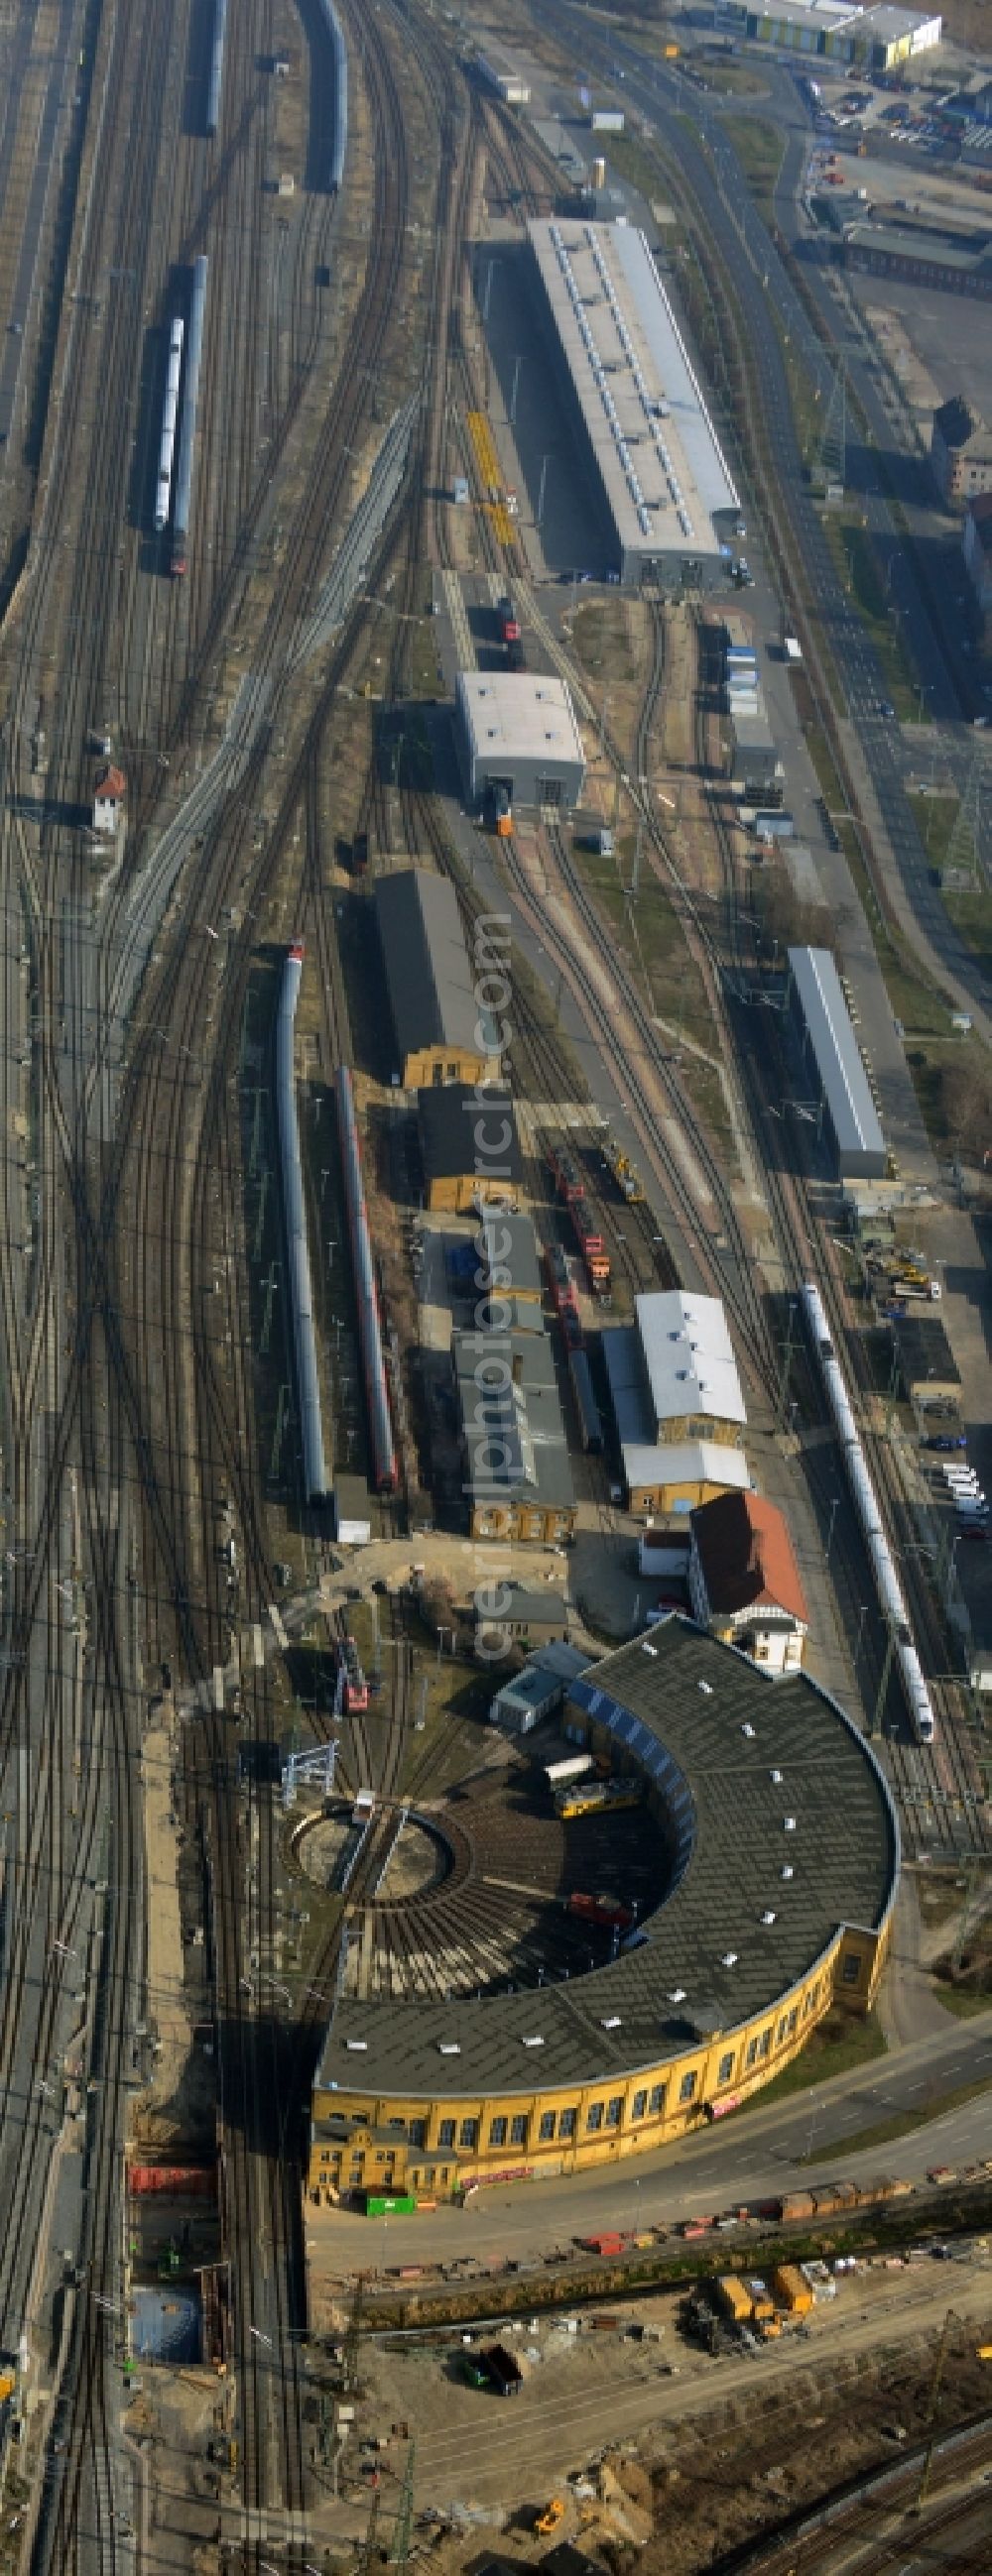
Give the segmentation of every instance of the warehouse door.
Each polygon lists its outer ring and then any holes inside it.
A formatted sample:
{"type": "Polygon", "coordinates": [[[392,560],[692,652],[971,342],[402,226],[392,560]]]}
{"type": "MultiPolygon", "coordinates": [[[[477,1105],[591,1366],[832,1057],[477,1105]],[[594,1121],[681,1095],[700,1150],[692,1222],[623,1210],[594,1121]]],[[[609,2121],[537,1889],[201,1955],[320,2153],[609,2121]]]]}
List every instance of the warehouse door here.
{"type": "Polygon", "coordinates": [[[536,784],[538,805],[542,807],[560,808],[562,796],[562,783],[559,779],[538,777],[536,784]]]}

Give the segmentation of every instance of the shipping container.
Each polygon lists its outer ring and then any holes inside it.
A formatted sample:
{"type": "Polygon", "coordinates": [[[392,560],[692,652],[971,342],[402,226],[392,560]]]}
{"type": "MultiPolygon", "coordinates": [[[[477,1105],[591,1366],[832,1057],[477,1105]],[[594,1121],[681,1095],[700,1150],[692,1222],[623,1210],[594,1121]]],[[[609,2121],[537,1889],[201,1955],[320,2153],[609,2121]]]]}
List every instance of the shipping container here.
{"type": "Polygon", "coordinates": [[[718,2277],[715,2285],[716,2295],[726,2314],[737,2324],[750,2322],[753,2312],[752,2298],[744,2282],[733,2274],[718,2277]]]}
{"type": "Polygon", "coordinates": [[[593,109],[590,118],[591,131],[620,133],[624,131],[625,119],[624,112],[619,110],[593,109]]]}
{"type": "Polygon", "coordinates": [[[416,2197],[411,2194],[395,2194],[367,2192],[363,2195],[365,2215],[371,2217],[414,2214],[417,2207],[416,2197]]]}
{"type": "Polygon", "coordinates": [[[773,2289],[781,2304],[793,2314],[806,2315],[813,2306],[812,2290],[796,2264],[787,2264],[778,2266],[773,2276],[773,2289]]]}

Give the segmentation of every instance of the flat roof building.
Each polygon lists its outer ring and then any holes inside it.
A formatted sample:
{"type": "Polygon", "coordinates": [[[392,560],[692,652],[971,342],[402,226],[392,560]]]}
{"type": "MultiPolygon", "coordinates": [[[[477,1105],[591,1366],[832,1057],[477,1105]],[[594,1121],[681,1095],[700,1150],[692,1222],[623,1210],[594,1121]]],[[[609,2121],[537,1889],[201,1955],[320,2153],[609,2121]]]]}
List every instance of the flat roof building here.
{"type": "Polygon", "coordinates": [[[425,1204],[432,1212],[467,1213],[491,1198],[503,1205],[512,1201],[522,1178],[522,1163],[513,1099],[508,1089],[494,1085],[481,1096],[477,1086],[455,1083],[421,1089],[416,1100],[425,1204]]]}
{"type": "Polygon", "coordinates": [[[374,898],[395,1047],[396,1078],[406,1088],[496,1080],[501,1072],[498,1029],[488,1013],[479,1008],[454,887],[450,880],[420,868],[406,868],[377,876],[374,898]]]}
{"type": "Polygon", "coordinates": [[[992,298],[992,249],[987,241],[941,229],[871,219],[857,221],[844,227],[841,256],[845,267],[874,275],[892,276],[942,291],[980,299],[992,298]]]}
{"type": "Polygon", "coordinates": [[[942,18],[892,5],[892,0],[880,0],[876,7],[857,6],[856,0],[768,0],[768,5],[751,6],[751,0],[716,0],[716,23],[734,29],[754,41],[843,64],[859,64],[877,72],[887,70],[941,44],[942,18]]]}
{"type": "Polygon", "coordinates": [[[833,956],[825,949],[795,948],[788,950],[793,1014],[801,1042],[805,1069],[821,1103],[823,1123],[831,1142],[840,1177],[881,1178],[886,1172],[886,1149],[881,1126],[833,956]]]}
{"type": "Polygon", "coordinates": [[[612,527],[617,571],[624,586],[636,588],[647,578],[668,593],[717,587],[727,578],[727,561],[720,549],[739,510],[739,499],[676,314],[643,234],[627,222],[600,223],[566,219],[529,221],[528,234],[537,274],[586,446],[612,527]]]}
{"type": "Polygon", "coordinates": [[[501,798],[508,807],[576,806],[582,795],[585,777],[585,755],[568,685],[556,675],[467,671],[458,674],[456,688],[457,740],[467,799],[475,804],[501,798]]]}

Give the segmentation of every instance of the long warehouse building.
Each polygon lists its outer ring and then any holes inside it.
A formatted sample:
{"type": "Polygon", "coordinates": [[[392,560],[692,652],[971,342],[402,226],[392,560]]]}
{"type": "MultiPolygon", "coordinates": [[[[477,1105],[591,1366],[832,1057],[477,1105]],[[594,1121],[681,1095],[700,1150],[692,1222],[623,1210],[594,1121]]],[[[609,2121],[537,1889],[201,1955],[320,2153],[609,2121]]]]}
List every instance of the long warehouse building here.
{"type": "Polygon", "coordinates": [[[741,504],[674,310],[644,235],[631,224],[564,219],[531,220],[527,231],[540,287],[565,368],[574,407],[611,522],[619,577],[628,589],[651,581],[668,594],[715,588],[728,577],[728,553],[741,504]]]}
{"type": "Polygon", "coordinates": [[[789,950],[790,996],[807,1068],[821,1104],[824,1124],[833,1147],[838,1175],[843,1178],[884,1178],[887,1159],[883,1133],[834,959],[827,949],[794,948],[789,950]]]}

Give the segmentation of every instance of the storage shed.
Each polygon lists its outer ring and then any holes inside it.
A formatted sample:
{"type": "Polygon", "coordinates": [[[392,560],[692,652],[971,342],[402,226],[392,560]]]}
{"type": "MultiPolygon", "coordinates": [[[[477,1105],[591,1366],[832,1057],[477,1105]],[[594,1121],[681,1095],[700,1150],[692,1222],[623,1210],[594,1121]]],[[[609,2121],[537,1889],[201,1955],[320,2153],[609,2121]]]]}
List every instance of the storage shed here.
{"type": "Polygon", "coordinates": [[[506,806],[575,808],[583,793],[586,763],[571,696],[566,683],[556,675],[490,671],[459,672],[456,686],[457,740],[467,799],[476,805],[501,800],[506,806]]]}
{"type": "Polygon", "coordinates": [[[830,1139],[839,1177],[883,1178],[886,1170],[886,1150],[882,1129],[833,957],[826,949],[792,948],[788,953],[791,1004],[807,1077],[820,1103],[823,1127],[830,1139]]]}

